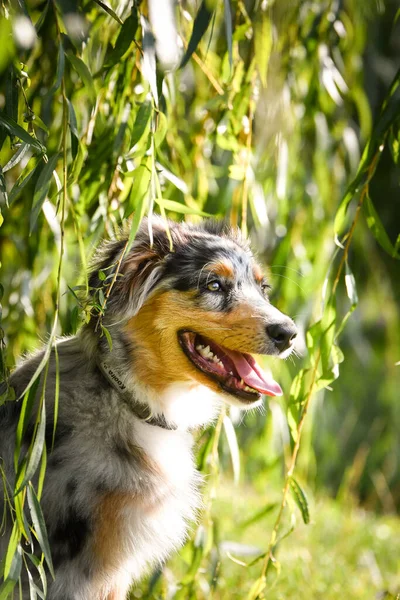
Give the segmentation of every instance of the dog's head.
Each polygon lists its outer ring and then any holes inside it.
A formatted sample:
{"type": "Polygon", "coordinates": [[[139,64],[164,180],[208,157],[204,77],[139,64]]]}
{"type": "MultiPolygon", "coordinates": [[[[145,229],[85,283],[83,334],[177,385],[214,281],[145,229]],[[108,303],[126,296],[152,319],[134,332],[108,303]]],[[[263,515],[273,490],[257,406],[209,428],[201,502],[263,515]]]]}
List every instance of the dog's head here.
{"type": "Polygon", "coordinates": [[[292,320],[269,303],[268,296],[269,287],[246,242],[235,229],[213,222],[206,222],[197,227],[169,222],[169,235],[163,221],[153,218],[149,236],[150,222],[144,221],[132,246],[121,259],[127,240],[105,243],[99,254],[96,269],[91,276],[90,285],[94,289],[110,285],[118,264],[119,271],[108,298],[105,324],[114,335],[116,327],[125,340],[130,363],[139,381],[157,391],[169,384],[185,381],[197,382],[223,394],[226,400],[242,407],[251,407],[260,400],[261,394],[276,395],[282,394],[279,385],[261,369],[251,354],[264,354],[284,358],[291,353],[296,335],[296,327],[292,320]],[[98,278],[99,268],[103,274],[98,278]]]}

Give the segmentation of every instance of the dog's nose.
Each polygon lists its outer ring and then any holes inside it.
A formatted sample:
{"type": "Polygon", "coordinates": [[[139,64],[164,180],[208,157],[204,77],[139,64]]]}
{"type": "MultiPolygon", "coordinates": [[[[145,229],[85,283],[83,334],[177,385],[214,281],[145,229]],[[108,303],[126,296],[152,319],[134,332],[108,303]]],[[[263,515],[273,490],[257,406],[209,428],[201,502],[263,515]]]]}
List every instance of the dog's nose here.
{"type": "Polygon", "coordinates": [[[267,326],[267,333],[271,340],[272,340],[279,351],[282,352],[292,346],[297,335],[297,329],[295,325],[292,321],[288,321],[284,323],[277,323],[267,326]]]}

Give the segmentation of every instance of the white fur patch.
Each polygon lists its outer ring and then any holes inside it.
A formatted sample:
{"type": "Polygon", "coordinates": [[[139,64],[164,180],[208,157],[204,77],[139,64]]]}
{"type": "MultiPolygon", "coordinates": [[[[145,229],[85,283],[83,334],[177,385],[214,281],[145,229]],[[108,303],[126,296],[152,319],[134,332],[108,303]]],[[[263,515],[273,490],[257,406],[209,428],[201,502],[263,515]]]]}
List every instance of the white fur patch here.
{"type": "Polygon", "coordinates": [[[156,414],[160,413],[164,414],[168,422],[175,423],[179,429],[191,429],[209,424],[216,418],[221,406],[221,400],[220,396],[205,386],[189,382],[182,382],[169,385],[161,396],[152,395],[147,397],[147,401],[152,411],[156,414]]]}

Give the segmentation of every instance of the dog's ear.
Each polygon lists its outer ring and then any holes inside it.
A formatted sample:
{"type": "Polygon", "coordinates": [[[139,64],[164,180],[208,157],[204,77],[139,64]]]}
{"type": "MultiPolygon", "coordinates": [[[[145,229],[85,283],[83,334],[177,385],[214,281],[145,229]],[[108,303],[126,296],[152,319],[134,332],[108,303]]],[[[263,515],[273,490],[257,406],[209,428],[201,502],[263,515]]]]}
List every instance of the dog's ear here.
{"type": "Polygon", "coordinates": [[[89,281],[92,297],[107,297],[106,306],[106,314],[118,315],[123,318],[135,315],[150,295],[163,284],[168,285],[163,278],[167,258],[180,242],[180,236],[176,234],[174,223],[169,222],[168,227],[173,243],[172,251],[165,222],[160,219],[152,219],[151,225],[146,218],[142,223],[131,247],[128,246],[129,230],[125,233],[121,240],[104,242],[96,254],[89,281]]]}

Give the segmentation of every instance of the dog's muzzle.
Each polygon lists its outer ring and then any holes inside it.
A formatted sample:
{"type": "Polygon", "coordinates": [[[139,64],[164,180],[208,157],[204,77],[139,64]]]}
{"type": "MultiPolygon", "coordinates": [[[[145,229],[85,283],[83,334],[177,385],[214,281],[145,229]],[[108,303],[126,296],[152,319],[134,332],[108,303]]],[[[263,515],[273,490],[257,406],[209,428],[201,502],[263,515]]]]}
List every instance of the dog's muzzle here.
{"type": "Polygon", "coordinates": [[[297,335],[297,329],[294,323],[291,319],[289,319],[282,323],[275,323],[267,326],[266,328],[267,334],[272,341],[279,352],[283,352],[287,350],[293,346],[297,335]]]}

